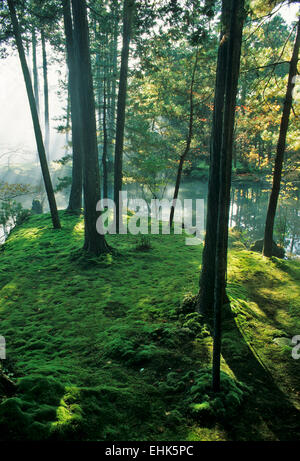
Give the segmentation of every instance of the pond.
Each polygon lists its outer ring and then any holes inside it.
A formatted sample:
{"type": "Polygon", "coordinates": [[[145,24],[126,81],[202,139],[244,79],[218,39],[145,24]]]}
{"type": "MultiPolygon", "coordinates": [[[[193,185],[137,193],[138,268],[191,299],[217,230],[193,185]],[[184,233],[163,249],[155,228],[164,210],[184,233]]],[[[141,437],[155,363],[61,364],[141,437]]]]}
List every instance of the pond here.
{"type": "MultiPolygon", "coordinates": [[[[231,198],[229,221],[230,228],[237,227],[245,234],[245,238],[250,242],[263,238],[267,210],[270,193],[270,190],[258,183],[232,183],[231,198]]],[[[285,198],[281,197],[278,205],[275,225],[274,236],[275,241],[285,247],[286,251],[292,255],[296,256],[300,256],[300,203],[299,196],[294,192],[285,198]]],[[[207,181],[191,180],[184,179],[181,185],[179,193],[179,199],[204,199],[204,215],[206,216],[208,185],[207,181]]],[[[128,184],[123,188],[128,191],[128,198],[145,197],[139,184],[128,184]]],[[[174,189],[174,185],[168,185],[165,190],[163,197],[172,200],[174,189]]]]}
{"type": "MultiPolygon", "coordinates": [[[[232,186],[229,225],[232,228],[236,226],[244,233],[246,239],[250,242],[263,238],[265,222],[270,192],[266,187],[256,183],[246,183],[242,184],[233,182],[232,186]]],[[[274,236],[276,242],[284,246],[287,252],[292,256],[300,256],[300,203],[299,196],[294,192],[288,196],[290,197],[280,198],[276,219],[274,236]]],[[[204,221],[206,214],[208,183],[206,181],[183,179],[179,193],[179,199],[183,202],[184,199],[200,199],[204,200],[204,221]]],[[[146,193],[138,183],[124,184],[124,190],[126,190],[128,195],[128,199],[146,199],[150,203],[151,195],[146,193]]],[[[67,204],[67,194],[57,193],[57,204],[59,209],[64,209],[67,204]]],[[[163,197],[169,200],[173,198],[174,186],[169,184],[164,191],[163,197]]],[[[31,208],[32,197],[26,196],[20,200],[24,208],[31,208]]],[[[4,240],[3,229],[0,229],[0,238],[2,244],[4,240]]],[[[194,219],[195,212],[195,208],[192,213],[194,219]]],[[[44,207],[44,211],[48,211],[47,207],[44,207]]],[[[110,191],[110,196],[112,196],[112,191],[110,191]]],[[[158,196],[161,198],[162,193],[158,196]]]]}

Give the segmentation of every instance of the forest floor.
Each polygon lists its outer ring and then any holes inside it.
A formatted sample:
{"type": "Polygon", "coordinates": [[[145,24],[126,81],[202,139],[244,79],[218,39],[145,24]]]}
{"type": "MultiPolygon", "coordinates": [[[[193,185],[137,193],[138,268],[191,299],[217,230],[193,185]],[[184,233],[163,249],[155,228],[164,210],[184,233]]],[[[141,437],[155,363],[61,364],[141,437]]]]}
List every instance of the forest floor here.
{"type": "Polygon", "coordinates": [[[215,397],[210,390],[210,374],[212,347],[210,328],[194,310],[194,296],[197,292],[202,246],[186,246],[184,236],[164,235],[150,236],[151,249],[142,248],[139,235],[109,236],[109,243],[118,251],[102,258],[83,259],[80,252],[83,238],[83,219],[60,212],[63,230],[52,230],[49,214],[33,216],[11,233],[0,254],[0,334],[6,338],[7,357],[2,363],[2,371],[17,383],[15,394],[8,396],[3,391],[0,400],[0,440],[29,439],[181,441],[246,440],[300,440],[300,361],[292,358],[290,345],[277,345],[273,338],[290,338],[300,333],[300,262],[287,260],[266,259],[259,254],[247,251],[236,235],[231,233],[228,280],[228,294],[232,304],[224,309],[224,323],[222,369],[222,393],[215,397]]]}

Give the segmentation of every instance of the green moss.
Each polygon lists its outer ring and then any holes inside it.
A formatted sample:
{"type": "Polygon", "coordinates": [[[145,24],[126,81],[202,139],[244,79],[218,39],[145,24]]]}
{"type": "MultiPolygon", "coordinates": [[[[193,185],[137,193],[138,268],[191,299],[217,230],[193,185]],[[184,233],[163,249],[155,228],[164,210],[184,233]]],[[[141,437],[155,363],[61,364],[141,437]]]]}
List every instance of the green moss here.
{"type": "Polygon", "coordinates": [[[28,429],[29,426],[32,422],[32,418],[26,412],[22,411],[22,406],[23,402],[17,398],[10,398],[3,401],[0,405],[0,440],[12,440],[18,439],[20,440],[25,439],[29,436],[28,429]]]}
{"type": "MultiPolygon", "coordinates": [[[[0,303],[1,333],[6,339],[7,351],[6,372],[18,382],[15,397],[0,396],[0,433],[2,439],[107,440],[202,440],[247,439],[253,426],[253,439],[272,438],[265,428],[275,421],[274,388],[262,386],[265,378],[257,364],[263,363],[271,374],[268,383],[273,382],[291,392],[298,387],[299,372],[295,363],[272,342],[277,334],[290,337],[300,328],[299,263],[292,261],[267,260],[260,255],[232,247],[229,258],[228,289],[232,310],[224,311],[223,355],[222,364],[224,393],[214,398],[209,391],[212,339],[202,317],[195,312],[202,247],[187,247],[183,236],[153,235],[148,251],[137,251],[141,237],[129,235],[108,237],[109,243],[118,251],[104,258],[85,258],[81,251],[84,230],[82,217],[60,212],[63,230],[52,230],[49,215],[35,215],[15,229],[5,244],[0,256],[0,303]],[[259,408],[260,414],[268,414],[268,422],[259,425],[259,436],[254,428],[258,423],[252,408],[259,408]],[[243,381],[254,390],[244,405],[244,391],[237,381],[243,381]],[[231,416],[233,429],[225,426],[226,414],[231,416]],[[235,412],[244,411],[245,427],[235,412]],[[210,414],[210,422],[202,416],[210,414]]],[[[298,406],[297,394],[293,393],[293,405],[298,406]]],[[[283,405],[283,399],[275,395],[277,404],[283,405]]]]}
{"type": "Polygon", "coordinates": [[[220,420],[225,418],[230,419],[236,417],[244,398],[250,393],[250,389],[242,383],[238,382],[223,372],[221,374],[221,391],[217,393],[212,392],[212,375],[211,370],[202,370],[194,377],[194,383],[189,392],[187,403],[194,417],[202,419],[210,419],[212,418],[220,420]]]}

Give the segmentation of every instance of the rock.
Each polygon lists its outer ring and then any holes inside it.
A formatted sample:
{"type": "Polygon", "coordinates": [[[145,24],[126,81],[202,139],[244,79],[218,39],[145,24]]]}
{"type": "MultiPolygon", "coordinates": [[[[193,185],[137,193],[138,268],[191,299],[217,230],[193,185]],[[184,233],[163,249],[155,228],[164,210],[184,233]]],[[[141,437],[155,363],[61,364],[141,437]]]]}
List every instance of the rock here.
{"type": "MultiPolygon", "coordinates": [[[[283,259],[285,256],[285,251],[282,247],[278,246],[273,240],[272,251],[272,256],[283,259]]],[[[250,248],[251,251],[262,252],[263,248],[263,239],[261,240],[257,240],[250,248]]]]}

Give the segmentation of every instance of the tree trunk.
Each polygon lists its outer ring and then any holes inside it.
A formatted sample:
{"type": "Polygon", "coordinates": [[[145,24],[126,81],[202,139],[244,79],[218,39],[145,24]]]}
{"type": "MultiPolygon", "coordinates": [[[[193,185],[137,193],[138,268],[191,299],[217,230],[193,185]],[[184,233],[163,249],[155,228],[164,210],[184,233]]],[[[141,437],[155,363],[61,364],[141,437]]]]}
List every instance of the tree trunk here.
{"type": "Polygon", "coordinates": [[[104,236],[98,233],[96,227],[96,222],[99,215],[96,209],[97,204],[100,199],[100,180],[96,126],[95,110],[95,106],[89,44],[89,35],[85,0],[72,0],[72,7],[74,22],[74,39],[76,43],[76,64],[78,76],[80,103],[80,135],[82,140],[83,154],[83,178],[85,235],[84,250],[96,256],[108,251],[108,247],[104,236]]]}
{"type": "Polygon", "coordinates": [[[265,228],[263,252],[264,256],[271,257],[272,253],[273,231],[277,206],[280,190],[283,163],[286,144],[286,138],[288,129],[290,113],[292,106],[292,95],[295,84],[295,78],[297,74],[297,66],[300,42],[300,20],[299,18],[298,23],[296,39],[294,45],[292,58],[290,64],[287,89],[284,104],[280,127],[280,132],[277,147],[273,177],[273,183],[268,208],[265,228]]]}
{"type": "Polygon", "coordinates": [[[37,60],[37,53],[36,48],[37,44],[35,28],[33,26],[32,33],[32,60],[33,68],[32,70],[33,74],[34,90],[34,94],[36,105],[38,116],[39,114],[40,107],[39,104],[39,81],[38,77],[37,60]]]}
{"type": "Polygon", "coordinates": [[[69,140],[70,120],[70,115],[71,110],[70,105],[71,107],[70,100],[70,88],[69,75],[69,71],[67,74],[67,99],[66,118],[66,134],[65,139],[66,147],[65,152],[67,156],[69,149],[69,140]]]}
{"type": "Polygon", "coordinates": [[[118,97],[117,110],[116,135],[114,172],[114,198],[116,210],[115,223],[116,221],[116,232],[119,233],[122,223],[120,222],[120,218],[122,211],[122,204],[119,199],[119,193],[122,189],[122,177],[123,155],[124,132],[125,124],[125,111],[126,105],[127,83],[128,69],[129,47],[131,35],[132,21],[134,4],[134,0],[124,0],[123,19],[123,43],[122,50],[118,97]]]}
{"type": "Polygon", "coordinates": [[[230,30],[228,38],[228,49],[227,58],[223,124],[222,129],[222,139],[219,179],[218,215],[217,228],[217,239],[215,265],[214,296],[214,334],[213,357],[213,391],[220,391],[220,371],[221,349],[221,320],[222,308],[225,296],[227,263],[227,242],[228,232],[229,202],[231,182],[232,159],[233,137],[237,89],[240,65],[240,61],[242,38],[242,32],[245,12],[244,11],[244,0],[230,0],[228,3],[230,14],[230,30]]]}
{"type": "Polygon", "coordinates": [[[49,150],[50,136],[49,113],[49,100],[48,79],[47,58],[46,49],[45,36],[44,31],[42,28],[41,33],[42,50],[43,62],[43,68],[44,90],[44,112],[45,130],[45,134],[44,138],[46,154],[49,162],[49,157],[50,153],[49,150]]]}
{"type": "Polygon", "coordinates": [[[105,77],[103,85],[103,153],[102,157],[103,175],[103,197],[104,199],[108,198],[108,181],[107,160],[107,101],[107,81],[105,77]]]}
{"type": "Polygon", "coordinates": [[[80,113],[79,91],[78,82],[78,75],[76,69],[76,61],[73,34],[73,30],[70,4],[70,0],[63,0],[64,27],[66,39],[67,61],[69,71],[68,76],[68,89],[70,101],[71,120],[72,128],[72,150],[73,154],[72,169],[72,181],[68,207],[67,210],[73,213],[79,213],[82,207],[82,189],[83,185],[82,160],[82,149],[80,128],[81,130],[80,113]]]}
{"type": "Polygon", "coordinates": [[[198,61],[198,49],[196,52],[195,61],[192,73],[190,88],[190,105],[189,124],[185,150],[181,156],[180,155],[180,160],[177,172],[177,176],[176,180],[175,187],[172,204],[170,211],[169,225],[172,226],[174,218],[174,214],[176,205],[176,201],[178,197],[179,190],[181,179],[184,161],[189,152],[192,139],[193,135],[194,108],[194,100],[193,93],[194,89],[195,77],[198,61]]]}
{"type": "Polygon", "coordinates": [[[31,112],[35,135],[41,168],[44,182],[49,204],[53,225],[54,228],[58,229],[61,227],[56,204],[55,197],[47,162],[43,140],[39,120],[37,109],[30,76],[26,61],[22,40],[13,0],[8,0],[8,4],[13,27],[14,34],[17,46],[27,92],[31,112]]]}
{"type": "Polygon", "coordinates": [[[205,316],[208,312],[212,312],[214,299],[215,264],[216,250],[216,233],[218,217],[219,183],[220,162],[224,105],[225,85],[226,71],[227,65],[228,37],[230,25],[230,15],[228,9],[228,1],[224,1],[222,7],[222,28],[218,53],[217,72],[216,76],[213,121],[211,137],[210,156],[210,165],[208,191],[205,241],[202,259],[202,269],[200,279],[200,287],[197,305],[197,310],[205,316]]]}
{"type": "Polygon", "coordinates": [[[111,80],[110,85],[110,89],[108,109],[108,145],[107,149],[108,155],[108,165],[109,171],[113,171],[113,142],[115,137],[116,99],[117,82],[118,68],[118,45],[119,25],[119,21],[118,2],[115,0],[113,0],[113,9],[114,19],[113,38],[110,44],[111,62],[112,66],[111,67],[110,78],[111,80]]]}

